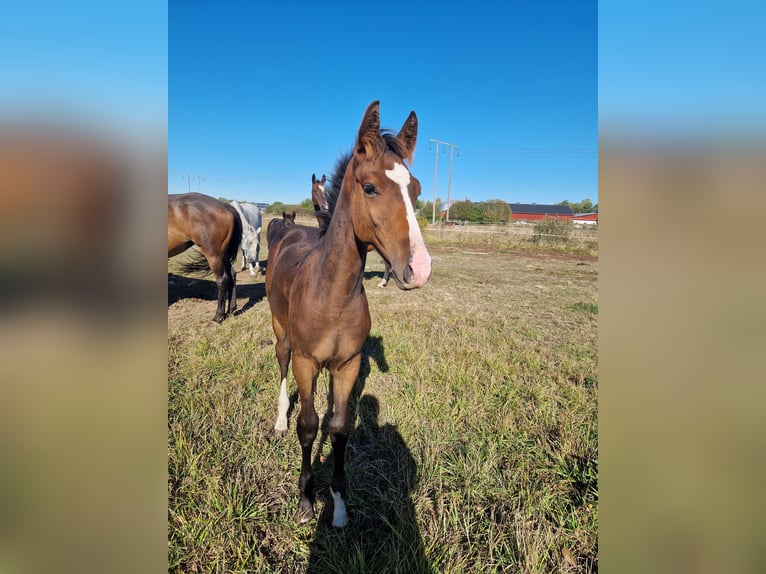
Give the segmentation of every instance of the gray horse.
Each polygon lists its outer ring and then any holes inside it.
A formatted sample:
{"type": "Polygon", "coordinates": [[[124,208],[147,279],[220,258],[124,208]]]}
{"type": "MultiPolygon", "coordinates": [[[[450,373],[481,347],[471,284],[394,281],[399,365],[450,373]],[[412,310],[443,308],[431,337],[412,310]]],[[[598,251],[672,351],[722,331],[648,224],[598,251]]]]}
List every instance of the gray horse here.
{"type": "Polygon", "coordinates": [[[250,276],[255,276],[260,269],[259,263],[260,237],[262,226],[262,216],[260,208],[254,204],[244,202],[240,203],[235,200],[230,203],[234,207],[240,215],[243,225],[241,245],[243,256],[241,272],[249,265],[250,276]]]}

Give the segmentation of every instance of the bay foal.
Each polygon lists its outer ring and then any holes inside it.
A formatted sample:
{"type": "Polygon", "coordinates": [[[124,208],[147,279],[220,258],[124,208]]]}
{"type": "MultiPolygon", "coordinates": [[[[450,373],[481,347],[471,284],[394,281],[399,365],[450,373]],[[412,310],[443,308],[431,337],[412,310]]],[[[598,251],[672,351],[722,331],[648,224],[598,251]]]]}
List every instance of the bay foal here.
{"type": "Polygon", "coordinates": [[[362,347],[370,331],[371,321],[363,281],[363,273],[369,245],[374,247],[391,266],[392,274],[399,288],[406,290],[423,287],[431,274],[431,260],[415,217],[414,202],[420,192],[420,182],[411,175],[407,165],[412,159],[417,137],[418,121],[413,111],[397,134],[381,131],[379,101],[368,106],[361,123],[353,149],[345,158],[346,166],[329,223],[320,230],[299,225],[289,226],[282,239],[270,248],[266,277],[266,290],[272,315],[272,324],[276,339],[276,353],[280,368],[281,384],[275,433],[286,435],[289,400],[287,393],[288,367],[292,358],[292,371],[298,387],[301,406],[297,421],[297,432],[302,453],[302,462],[299,483],[301,497],[296,519],[303,524],[314,517],[314,479],[311,463],[312,447],[317,434],[319,420],[314,405],[314,387],[321,368],[327,368],[333,377],[333,414],[328,428],[335,461],[330,491],[333,501],[333,527],[346,526],[344,459],[349,427],[348,401],[360,368],[362,347]]]}

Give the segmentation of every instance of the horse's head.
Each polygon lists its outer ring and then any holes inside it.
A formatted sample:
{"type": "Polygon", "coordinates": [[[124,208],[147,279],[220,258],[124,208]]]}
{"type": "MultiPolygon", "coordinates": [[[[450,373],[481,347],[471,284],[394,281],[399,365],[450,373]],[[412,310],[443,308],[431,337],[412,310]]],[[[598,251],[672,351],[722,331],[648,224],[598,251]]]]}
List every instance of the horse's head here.
{"type": "Polygon", "coordinates": [[[329,211],[329,206],[325,196],[326,190],[326,177],[323,173],[321,180],[317,179],[315,174],[312,174],[312,201],[315,212],[324,211],[329,211]]]}
{"type": "Polygon", "coordinates": [[[421,231],[415,216],[414,205],[421,189],[420,183],[410,172],[407,165],[412,160],[417,138],[418,124],[416,114],[412,111],[397,135],[380,130],[379,102],[375,101],[368,107],[362,120],[353,152],[343,179],[343,188],[350,196],[354,229],[357,239],[364,243],[373,245],[389,264],[398,287],[402,289],[422,288],[431,274],[431,258],[424,243],[421,231]]]}
{"type": "Polygon", "coordinates": [[[247,263],[254,264],[258,263],[258,258],[260,238],[260,228],[256,228],[245,222],[243,223],[242,247],[247,263]]]}

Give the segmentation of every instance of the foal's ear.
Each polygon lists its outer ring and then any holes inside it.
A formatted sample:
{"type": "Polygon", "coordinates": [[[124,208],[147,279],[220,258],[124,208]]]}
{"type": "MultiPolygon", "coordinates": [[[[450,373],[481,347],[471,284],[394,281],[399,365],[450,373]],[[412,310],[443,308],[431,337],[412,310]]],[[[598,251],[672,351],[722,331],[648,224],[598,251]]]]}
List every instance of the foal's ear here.
{"type": "Polygon", "coordinates": [[[320,183],[323,185],[325,184],[326,180],[326,176],[324,173],[323,175],[320,183]]]}
{"type": "Polygon", "coordinates": [[[315,175],[316,174],[312,173],[312,185],[314,182],[315,184],[317,180],[315,175]]]}
{"type": "Polygon", "coordinates": [[[372,159],[376,157],[380,150],[380,118],[379,101],[375,100],[369,105],[365,113],[360,126],[354,152],[359,155],[365,155],[368,159],[372,159]]]}
{"type": "Polygon", "coordinates": [[[418,122],[417,117],[414,111],[411,111],[401,130],[397,135],[397,139],[401,141],[407,154],[406,158],[408,162],[412,162],[414,152],[416,144],[418,128],[418,122]]]}

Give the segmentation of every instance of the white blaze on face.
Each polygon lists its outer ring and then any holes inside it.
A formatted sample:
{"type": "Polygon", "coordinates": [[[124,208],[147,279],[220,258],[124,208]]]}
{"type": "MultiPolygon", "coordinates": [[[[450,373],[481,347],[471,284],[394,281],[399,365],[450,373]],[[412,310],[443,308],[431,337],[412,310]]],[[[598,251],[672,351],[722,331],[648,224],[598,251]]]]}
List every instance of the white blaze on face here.
{"type": "Polygon", "coordinates": [[[421,231],[416,218],[414,210],[408,191],[408,186],[410,182],[410,174],[406,167],[399,163],[395,163],[393,169],[385,171],[387,177],[399,185],[406,210],[409,232],[411,259],[411,266],[413,273],[413,279],[411,285],[415,287],[421,287],[426,283],[431,273],[431,259],[424,243],[421,231]]]}
{"type": "Polygon", "coordinates": [[[320,183],[318,186],[322,194],[322,203],[321,207],[323,211],[329,211],[329,205],[326,199],[326,186],[320,183]]]}

